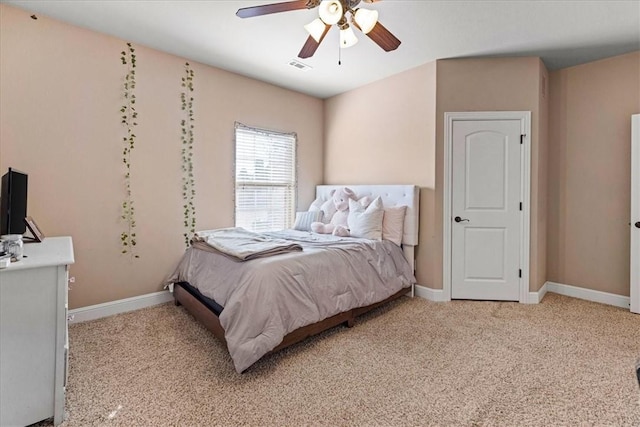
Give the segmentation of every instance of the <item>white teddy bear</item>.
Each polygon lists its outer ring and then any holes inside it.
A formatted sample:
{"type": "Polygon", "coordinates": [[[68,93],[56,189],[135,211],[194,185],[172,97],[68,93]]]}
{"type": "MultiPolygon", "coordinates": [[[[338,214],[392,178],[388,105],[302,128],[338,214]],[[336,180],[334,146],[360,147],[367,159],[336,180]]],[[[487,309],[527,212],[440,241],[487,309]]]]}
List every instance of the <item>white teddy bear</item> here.
{"type": "Polygon", "coordinates": [[[326,224],[319,222],[315,222],[311,224],[311,231],[322,234],[332,234],[337,236],[346,237],[351,236],[348,227],[349,204],[349,200],[357,200],[354,191],[347,187],[342,187],[336,190],[332,190],[330,194],[336,210],[331,219],[330,223],[326,224]]]}

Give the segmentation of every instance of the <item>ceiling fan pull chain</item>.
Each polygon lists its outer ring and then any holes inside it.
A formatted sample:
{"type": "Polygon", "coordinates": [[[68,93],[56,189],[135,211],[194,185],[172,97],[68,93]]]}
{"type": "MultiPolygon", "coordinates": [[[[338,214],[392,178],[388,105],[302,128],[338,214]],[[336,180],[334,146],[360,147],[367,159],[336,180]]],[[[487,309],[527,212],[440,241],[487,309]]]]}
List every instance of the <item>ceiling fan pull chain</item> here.
{"type": "Polygon", "coordinates": [[[338,65],[341,65],[341,52],[342,50],[340,46],[338,46],[339,56],[338,65]]]}

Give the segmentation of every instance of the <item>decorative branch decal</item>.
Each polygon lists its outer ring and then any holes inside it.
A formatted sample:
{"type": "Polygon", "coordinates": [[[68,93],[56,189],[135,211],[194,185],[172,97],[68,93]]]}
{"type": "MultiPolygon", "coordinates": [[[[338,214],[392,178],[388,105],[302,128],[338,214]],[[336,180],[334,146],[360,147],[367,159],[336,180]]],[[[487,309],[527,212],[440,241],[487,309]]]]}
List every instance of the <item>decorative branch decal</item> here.
{"type": "Polygon", "coordinates": [[[131,43],[127,43],[127,49],[121,52],[121,63],[127,67],[127,71],[123,86],[123,93],[125,102],[120,111],[122,113],[121,122],[126,129],[127,134],[123,139],[124,147],[122,152],[125,169],[124,183],[125,185],[125,199],[122,205],[122,213],[121,217],[126,223],[126,230],[121,233],[122,254],[129,253],[132,258],[140,258],[134,251],[137,242],[136,239],[135,226],[136,228],[134,202],[132,197],[131,182],[131,153],[135,146],[136,137],[134,130],[138,124],[136,121],[138,115],[135,108],[136,98],[135,94],[136,80],[135,67],[136,69],[136,58],[135,51],[131,43]]]}
{"type": "Polygon", "coordinates": [[[185,231],[183,234],[186,247],[189,247],[191,238],[195,233],[196,226],[195,193],[195,184],[192,159],[193,155],[194,131],[193,93],[194,89],[193,83],[194,73],[190,65],[187,61],[185,64],[185,75],[182,79],[181,86],[185,89],[181,94],[181,108],[183,111],[183,118],[181,121],[181,137],[182,147],[181,151],[182,161],[182,194],[184,203],[183,207],[184,211],[184,223],[185,231]]]}

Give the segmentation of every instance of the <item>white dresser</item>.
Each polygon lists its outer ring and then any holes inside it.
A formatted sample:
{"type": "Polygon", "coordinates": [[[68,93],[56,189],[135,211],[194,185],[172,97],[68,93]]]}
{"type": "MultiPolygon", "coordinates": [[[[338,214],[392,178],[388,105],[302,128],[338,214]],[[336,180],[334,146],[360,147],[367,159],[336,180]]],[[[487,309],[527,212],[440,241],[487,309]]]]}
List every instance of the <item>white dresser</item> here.
{"type": "Polygon", "coordinates": [[[64,419],[65,392],[67,372],[68,348],[67,310],[68,266],[75,262],[71,237],[48,237],[39,243],[25,243],[24,249],[25,258],[0,271],[0,426],[25,426],[53,416],[55,425],[60,424],[64,419]]]}

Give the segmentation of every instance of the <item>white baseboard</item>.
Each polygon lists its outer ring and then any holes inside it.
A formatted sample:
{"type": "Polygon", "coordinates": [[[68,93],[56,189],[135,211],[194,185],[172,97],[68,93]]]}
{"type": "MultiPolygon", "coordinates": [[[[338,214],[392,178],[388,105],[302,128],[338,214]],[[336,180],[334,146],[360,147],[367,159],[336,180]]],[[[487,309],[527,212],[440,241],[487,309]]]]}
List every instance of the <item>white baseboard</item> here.
{"type": "Polygon", "coordinates": [[[117,314],[140,309],[168,302],[174,298],[169,291],[161,291],[144,295],[124,299],[70,310],[69,311],[70,318],[69,323],[78,323],[101,318],[117,314]]]}
{"type": "Polygon", "coordinates": [[[443,302],[448,300],[444,298],[444,293],[442,289],[434,289],[419,285],[416,284],[414,288],[415,290],[415,296],[423,298],[431,301],[438,302],[443,302]]]}
{"type": "Polygon", "coordinates": [[[544,286],[548,292],[552,292],[558,294],[586,300],[599,303],[616,306],[621,308],[630,309],[630,297],[623,296],[595,290],[563,284],[552,282],[546,282],[544,286]]]}
{"type": "MultiPolygon", "coordinates": [[[[415,296],[417,296],[431,301],[438,302],[444,302],[451,300],[444,297],[444,291],[441,289],[434,289],[419,285],[415,285],[415,296]]],[[[536,292],[530,292],[527,296],[527,300],[523,303],[531,304],[535,304],[539,303],[547,292],[547,285],[546,283],[536,292]]]]}
{"type": "MultiPolygon", "coordinates": [[[[627,309],[630,309],[630,298],[614,294],[568,285],[552,282],[547,282],[536,292],[529,292],[525,303],[530,304],[537,304],[541,302],[547,292],[551,292],[580,299],[611,305],[627,309]]],[[[443,290],[439,289],[434,289],[419,285],[415,285],[415,296],[417,296],[431,301],[438,302],[448,301],[444,296],[443,290]]]]}
{"type": "MultiPolygon", "coordinates": [[[[110,316],[117,314],[140,309],[172,301],[172,294],[167,290],[153,293],[95,305],[69,310],[69,315],[73,316],[68,323],[78,323],[110,316]]],[[[623,296],[554,282],[546,282],[541,289],[536,292],[529,292],[526,303],[533,304],[539,303],[547,292],[551,292],[567,296],[629,309],[630,305],[630,297],[623,296]]],[[[415,296],[435,302],[449,301],[444,298],[443,289],[434,289],[419,285],[415,285],[415,296]]]]}
{"type": "Polygon", "coordinates": [[[541,302],[544,296],[549,290],[547,286],[549,282],[545,282],[545,284],[536,292],[529,292],[527,298],[527,300],[523,303],[530,304],[537,304],[541,302]]]}

